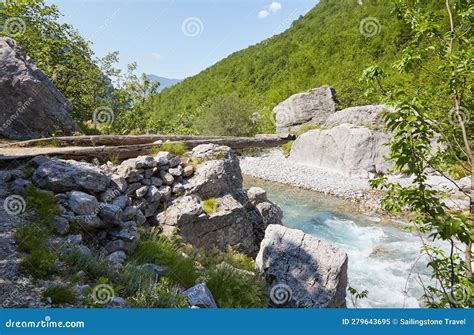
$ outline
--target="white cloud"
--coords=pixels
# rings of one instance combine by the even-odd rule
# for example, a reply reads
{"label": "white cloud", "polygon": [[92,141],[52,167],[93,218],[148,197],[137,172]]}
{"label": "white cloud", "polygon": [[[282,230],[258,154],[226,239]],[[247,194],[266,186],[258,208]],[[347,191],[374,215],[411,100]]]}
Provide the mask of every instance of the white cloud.
{"label": "white cloud", "polygon": [[156,52],[155,52],[153,53],[152,54],[153,58],[154,57],[156,61],[160,61],[162,59],[162,55]]}
{"label": "white cloud", "polygon": [[263,19],[269,16],[269,12],[266,10],[261,10],[258,14],[258,18]]}
{"label": "white cloud", "polygon": [[277,2],[272,2],[269,6],[269,8],[268,6],[269,11],[274,13],[282,9],[282,7],[281,3]]}
{"label": "white cloud", "polygon": [[258,16],[258,18],[263,19],[267,18],[271,13],[275,13],[281,10],[282,8],[282,4],[278,2],[272,2],[270,5],[266,6],[263,10],[259,11]]}

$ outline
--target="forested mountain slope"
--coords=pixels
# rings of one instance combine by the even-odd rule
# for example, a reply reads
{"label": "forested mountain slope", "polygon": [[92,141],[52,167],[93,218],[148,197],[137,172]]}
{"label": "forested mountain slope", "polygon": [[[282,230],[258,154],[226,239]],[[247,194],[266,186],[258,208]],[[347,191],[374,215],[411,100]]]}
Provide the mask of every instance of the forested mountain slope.
{"label": "forested mountain slope", "polygon": [[[337,92],[339,103],[339,108],[373,102],[378,102],[376,97],[368,98],[364,96],[365,87],[359,80],[363,70],[372,65],[378,64],[387,69],[397,57],[409,35],[409,27],[404,26],[397,18],[394,5],[387,1],[375,1],[364,0],[362,6],[356,0],[322,0],[304,16],[294,22],[287,31],[246,49],[236,52],[202,72],[164,91],[155,98],[152,119],[170,131],[193,130],[204,108],[213,97],[234,93],[242,99],[252,103],[264,118],[268,118],[272,108],[277,104],[293,94],[326,84],[333,86]],[[403,80],[412,80],[414,88],[421,83],[427,84],[423,72],[413,78],[402,77],[394,70],[388,73],[389,81],[393,83]],[[365,35],[361,31],[361,21],[366,22]],[[427,6],[438,7],[434,2],[427,1]]]}

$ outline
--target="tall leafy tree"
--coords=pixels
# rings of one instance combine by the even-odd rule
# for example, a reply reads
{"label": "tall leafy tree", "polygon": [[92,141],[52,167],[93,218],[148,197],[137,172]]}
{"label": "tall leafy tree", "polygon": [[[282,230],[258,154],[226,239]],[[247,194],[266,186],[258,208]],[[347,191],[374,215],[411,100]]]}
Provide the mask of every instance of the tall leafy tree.
{"label": "tall leafy tree", "polygon": [[[413,93],[412,87],[392,85],[386,79],[383,68],[376,66],[366,69],[363,76],[375,89],[383,93],[387,101],[395,110],[385,115],[386,125],[393,135],[390,148],[395,171],[414,176],[413,184],[408,186],[388,182],[383,176],[372,181],[373,186],[387,189],[387,194],[382,203],[383,207],[391,211],[411,210],[413,217],[413,229],[418,232],[423,244],[422,252],[427,255],[435,284],[423,284],[425,289],[424,297],[428,305],[434,307],[473,307],[474,284],[472,270],[473,211],[473,193],[466,193],[456,182],[454,176],[472,175],[473,167],[473,157],[472,153],[473,139],[468,132],[472,118],[472,89],[474,65],[472,42],[472,25],[474,10],[471,2],[466,0],[445,0],[443,11],[432,12],[422,1],[397,0],[397,13],[410,29],[410,38],[400,57],[392,66],[398,71],[410,73],[421,68],[437,84],[418,87]],[[468,212],[452,206],[455,201],[447,199],[447,195],[432,188],[428,182],[429,174],[434,171],[446,178],[446,182],[453,184],[470,199],[471,206]],[[439,241],[448,243],[447,251],[439,245]]]}

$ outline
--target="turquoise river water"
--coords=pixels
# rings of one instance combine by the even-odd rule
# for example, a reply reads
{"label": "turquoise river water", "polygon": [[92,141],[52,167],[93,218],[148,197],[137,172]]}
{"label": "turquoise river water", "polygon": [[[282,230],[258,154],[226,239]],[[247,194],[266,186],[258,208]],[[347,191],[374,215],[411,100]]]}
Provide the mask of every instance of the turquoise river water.
{"label": "turquoise river water", "polygon": [[[422,288],[418,281],[429,282],[429,273],[426,268],[426,260],[419,257],[420,241],[416,235],[402,230],[401,224],[393,223],[381,223],[373,218],[359,214],[350,202],[318,193],[289,186],[245,177],[245,187],[258,186],[264,188],[267,192],[269,199],[279,205],[284,213],[284,225],[291,228],[296,228],[342,248],[347,252],[349,259],[348,271],[349,285],[359,291],[368,290],[368,298],[357,301],[357,307],[390,307],[395,308],[412,307],[420,307],[419,297],[423,294]],[[348,293],[348,306],[352,308],[353,304]]]}

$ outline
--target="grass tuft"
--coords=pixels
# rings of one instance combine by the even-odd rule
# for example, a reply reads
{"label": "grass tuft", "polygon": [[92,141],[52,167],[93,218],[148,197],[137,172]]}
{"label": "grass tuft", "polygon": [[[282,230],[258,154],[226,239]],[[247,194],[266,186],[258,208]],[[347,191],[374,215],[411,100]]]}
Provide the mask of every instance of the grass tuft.
{"label": "grass tuft", "polygon": [[154,237],[156,236],[150,236],[144,238],[139,244],[132,258],[133,262],[139,264],[152,263],[168,267],[168,272],[166,275],[173,283],[188,288],[194,285],[199,276],[198,271],[197,273],[195,262],[184,254],[180,245],[164,236]]}
{"label": "grass tuft", "polygon": [[72,286],[68,286],[54,285],[47,288],[41,295],[45,298],[50,298],[53,304],[57,305],[64,304],[73,304],[76,300],[76,293]]}
{"label": "grass tuft", "polygon": [[143,289],[135,296],[128,299],[128,301],[132,307],[141,308],[188,308],[189,305],[186,297],[180,295],[177,289],[172,284],[170,280],[166,278],[162,278],[159,283],[155,287]]}
{"label": "grass tuft", "polygon": [[165,151],[170,152],[170,153],[175,155],[180,156],[188,152],[188,148],[182,143],[164,143],[159,147],[160,151]]}
{"label": "grass tuft", "polygon": [[20,265],[22,270],[27,274],[37,279],[44,278],[47,276],[57,272],[57,267],[56,263],[58,259],[57,255],[44,249],[37,249],[39,250],[34,250],[27,256],[22,260]]}
{"label": "grass tuft", "polygon": [[202,201],[201,204],[204,212],[208,215],[210,215],[218,211],[218,202],[216,198],[209,198],[209,199]]}
{"label": "grass tuft", "polygon": [[288,141],[288,142],[282,145],[281,148],[283,152],[283,154],[287,157],[289,156],[293,145],[294,141]]}
{"label": "grass tuft", "polygon": [[220,308],[263,308],[268,306],[263,282],[258,277],[241,273],[230,267],[215,267],[205,273],[206,284],[210,291],[211,291],[216,302]]}

